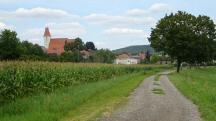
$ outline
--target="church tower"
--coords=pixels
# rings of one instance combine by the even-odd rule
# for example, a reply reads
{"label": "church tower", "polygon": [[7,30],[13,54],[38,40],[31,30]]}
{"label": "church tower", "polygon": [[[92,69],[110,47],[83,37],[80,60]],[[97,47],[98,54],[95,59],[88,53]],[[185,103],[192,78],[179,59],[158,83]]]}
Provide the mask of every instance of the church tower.
{"label": "church tower", "polygon": [[44,45],[47,50],[49,48],[49,44],[51,39],[51,35],[48,27],[45,28],[44,37]]}

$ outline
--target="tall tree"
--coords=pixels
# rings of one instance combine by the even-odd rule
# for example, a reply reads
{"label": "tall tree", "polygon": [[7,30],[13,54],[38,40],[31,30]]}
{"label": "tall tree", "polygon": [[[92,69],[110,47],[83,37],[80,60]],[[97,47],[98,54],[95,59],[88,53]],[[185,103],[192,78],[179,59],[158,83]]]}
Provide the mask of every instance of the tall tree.
{"label": "tall tree", "polygon": [[209,17],[205,16],[199,16],[197,17],[187,13],[179,11],[175,14],[166,15],[166,16],[159,21],[154,29],[152,29],[151,35],[149,39],[150,42],[152,47],[156,49],[158,51],[162,51],[166,53],[173,58],[177,60],[177,72],[179,72],[181,63],[184,62],[195,63],[199,63],[209,61],[213,58],[213,51],[215,47],[215,40],[216,36],[215,25],[214,23]]}
{"label": "tall tree", "polygon": [[7,29],[3,30],[0,34],[0,59],[3,60],[12,60],[17,59],[19,58],[21,54],[21,50],[20,41],[17,37],[17,33],[14,31],[8,30]]}
{"label": "tall tree", "polygon": [[86,49],[95,50],[96,50],[95,46],[93,42],[86,42],[86,46],[85,44],[86,48]]}
{"label": "tall tree", "polygon": [[150,63],[150,58],[151,56],[149,51],[147,49],[146,56],[147,63]]}

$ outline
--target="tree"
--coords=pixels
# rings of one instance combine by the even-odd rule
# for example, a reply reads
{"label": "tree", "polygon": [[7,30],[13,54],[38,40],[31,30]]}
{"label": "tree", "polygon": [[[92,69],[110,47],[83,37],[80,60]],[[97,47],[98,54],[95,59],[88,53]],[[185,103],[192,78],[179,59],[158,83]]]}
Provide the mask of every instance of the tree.
{"label": "tree", "polygon": [[153,63],[158,63],[156,62],[160,61],[160,56],[156,54],[153,54],[150,58],[150,62]]}
{"label": "tree", "polygon": [[86,42],[86,46],[85,44],[87,50],[90,50],[88,49],[92,50],[96,50],[95,46],[93,42]]}
{"label": "tree", "polygon": [[20,41],[17,37],[17,33],[14,31],[8,30],[7,29],[3,30],[0,34],[0,59],[3,60],[12,60],[17,59],[19,58],[21,54],[21,50]]}
{"label": "tree", "polygon": [[108,63],[113,63],[115,58],[115,54],[111,51],[107,49],[99,49],[101,50],[97,50],[94,55],[95,62]]}
{"label": "tree", "polygon": [[33,44],[27,41],[23,41],[21,44],[22,46],[23,54],[26,55],[32,55],[43,56],[44,54],[44,53],[41,47],[37,44]]}
{"label": "tree", "polygon": [[146,56],[146,60],[148,64],[150,62],[150,58],[151,56],[149,51],[147,49]]}
{"label": "tree", "polygon": [[45,54],[42,48],[37,44],[33,44],[27,41],[23,41],[21,44],[22,55],[21,55],[20,59],[23,60],[40,60],[44,58],[45,56]]}
{"label": "tree", "polygon": [[190,60],[195,63],[201,64],[205,62],[206,63],[212,61],[214,59],[214,55],[216,51],[216,34],[215,25],[213,21],[207,16],[201,16],[199,15],[196,20],[197,25],[195,29],[196,41],[196,46],[193,47],[193,48],[195,54],[193,54],[191,53],[194,59]]}
{"label": "tree", "polygon": [[157,51],[161,51],[168,54],[171,58],[173,58],[177,60],[177,72],[179,72],[180,68],[182,62],[195,63],[199,63],[209,61],[213,58],[213,51],[216,46],[215,47],[215,42],[216,34],[214,22],[209,17],[205,16],[199,16],[197,17],[187,13],[179,11],[179,12],[175,14],[171,13],[170,15],[167,15],[159,21],[154,29],[152,29],[151,35],[149,39],[150,42],[152,47],[156,49]]}
{"label": "tree", "polygon": [[79,51],[75,51],[73,52],[66,52],[62,53],[60,57],[60,61],[65,62],[82,62],[83,60],[83,56],[82,55]]}
{"label": "tree", "polygon": [[79,50],[80,51],[84,49],[84,47],[85,47],[83,42],[82,39],[78,38],[76,38],[74,42],[72,42],[66,43],[64,47],[65,51],[73,51],[71,52]]}

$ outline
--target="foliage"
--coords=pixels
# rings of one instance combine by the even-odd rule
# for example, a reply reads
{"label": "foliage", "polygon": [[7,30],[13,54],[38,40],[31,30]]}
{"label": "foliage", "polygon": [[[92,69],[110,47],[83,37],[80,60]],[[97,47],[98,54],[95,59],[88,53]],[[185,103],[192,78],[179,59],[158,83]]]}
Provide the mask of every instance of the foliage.
{"label": "foliage", "polygon": [[145,59],[147,62],[148,64],[150,62],[151,56],[150,52],[147,50],[146,55],[146,59]]}
{"label": "foliage", "polygon": [[95,46],[93,42],[86,42],[85,46],[88,51],[89,49],[92,50],[96,50]]}
{"label": "foliage", "polygon": [[169,76],[169,77],[171,80],[180,91],[188,98],[192,100],[194,104],[196,104],[199,108],[200,114],[201,112],[201,117],[206,121],[216,121],[216,114],[215,116],[216,110],[216,79],[216,68],[214,67],[210,68],[202,68],[190,69],[182,71],[179,75],[175,73]]}
{"label": "foliage", "polygon": [[72,52],[63,52],[65,53],[61,54],[60,59],[61,62],[82,62],[83,61],[83,57],[81,53],[78,51],[74,51]]}
{"label": "foliage", "polygon": [[21,57],[18,59],[23,60],[43,60],[45,58],[45,54],[41,47],[42,46],[40,46],[37,44],[33,44],[27,41],[23,41],[21,44],[21,51],[22,49],[21,53]]}
{"label": "foliage", "polygon": [[153,63],[153,64],[158,62],[159,60],[160,62],[160,56],[156,54],[152,55],[150,58],[150,62]]}
{"label": "foliage", "polygon": [[99,49],[101,50],[97,50],[94,55],[94,58],[95,62],[106,63],[113,63],[115,58],[115,54],[111,51],[107,49]]}
{"label": "foliage", "polygon": [[83,43],[82,39],[78,38],[76,38],[74,42],[70,42],[65,44],[65,48],[64,46],[65,51],[72,51],[70,52],[76,51],[80,51],[84,49],[85,48],[84,41]]}
{"label": "foliage", "polygon": [[150,42],[152,47],[156,49],[158,51],[162,51],[166,53],[172,58],[177,60],[177,72],[179,72],[180,66],[182,62],[194,63],[198,63],[207,62],[212,60],[215,53],[216,43],[215,38],[216,40],[216,34],[215,25],[213,21],[209,17],[205,16],[199,16],[197,17],[187,13],[179,11],[178,13],[174,14],[167,15],[159,21],[157,25],[156,24],[156,28],[152,29],[151,36],[149,39]]}
{"label": "foliage", "polygon": [[23,41],[21,44],[22,48],[22,52],[23,50],[22,54],[25,55],[31,55],[44,56],[44,53],[41,47],[37,44],[33,44],[27,41]]}
{"label": "foliage", "polygon": [[17,33],[15,31],[7,30],[3,30],[0,34],[0,60],[11,60],[18,59],[20,57],[21,53],[20,41],[19,40],[17,37]]}
{"label": "foliage", "polygon": [[114,77],[115,76],[132,73],[146,70],[151,69],[151,67],[139,66],[121,66],[93,64],[82,64],[62,63],[58,63],[38,62],[0,62],[0,96],[2,100],[13,100],[19,97],[27,96],[40,91],[45,92],[49,92],[53,91],[58,88],[68,86],[84,83],[93,82]]}

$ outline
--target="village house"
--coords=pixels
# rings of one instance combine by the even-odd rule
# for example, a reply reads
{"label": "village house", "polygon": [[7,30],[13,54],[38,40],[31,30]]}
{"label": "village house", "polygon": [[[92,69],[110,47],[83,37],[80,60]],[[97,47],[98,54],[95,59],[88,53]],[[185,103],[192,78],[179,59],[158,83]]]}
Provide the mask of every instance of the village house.
{"label": "village house", "polygon": [[91,50],[84,50],[80,51],[80,52],[83,56],[84,59],[88,59],[92,54]]}
{"label": "village house", "polygon": [[132,55],[128,53],[123,53],[117,56],[116,61],[115,59],[115,64],[137,64],[142,63],[140,62],[144,60],[146,56],[145,57],[145,53],[142,52],[138,55]]}
{"label": "village house", "polygon": [[45,28],[44,37],[44,41],[45,49],[48,54],[55,54],[59,55],[65,52],[64,47],[66,43],[74,42],[75,41],[74,39],[62,38],[51,38],[51,34],[48,27]]}

